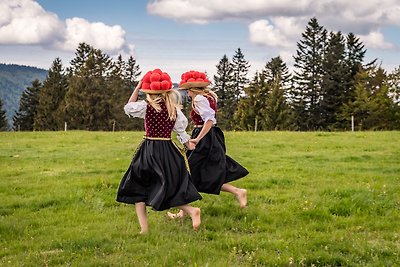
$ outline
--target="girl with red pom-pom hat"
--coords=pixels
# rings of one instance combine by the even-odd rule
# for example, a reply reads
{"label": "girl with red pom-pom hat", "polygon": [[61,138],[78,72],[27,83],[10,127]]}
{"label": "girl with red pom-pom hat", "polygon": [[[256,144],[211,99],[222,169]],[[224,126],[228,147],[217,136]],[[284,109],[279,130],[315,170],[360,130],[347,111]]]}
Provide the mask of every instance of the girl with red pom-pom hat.
{"label": "girl with red pom-pom hat", "polygon": [[[233,186],[229,182],[239,179],[247,175],[248,171],[237,162],[230,157],[226,155],[226,148],[224,135],[220,128],[216,126],[217,101],[217,97],[215,93],[207,88],[210,83],[205,74],[197,71],[190,71],[182,74],[181,77],[180,88],[188,90],[188,94],[192,101],[192,109],[190,115],[195,127],[192,133],[192,141],[196,144],[196,148],[192,151],[188,151],[187,154],[193,182],[199,192],[214,194],[220,194],[220,190],[234,194],[241,208],[247,207],[247,190]],[[168,213],[169,217],[173,218],[182,217],[186,215],[185,211],[181,210],[178,214]]]}
{"label": "girl with red pom-pom hat", "polygon": [[[116,201],[135,205],[136,211],[141,229],[141,233],[146,233],[148,229],[146,206],[151,206],[154,210],[161,211],[176,206],[191,216],[193,229],[197,230],[200,224],[200,209],[187,204],[202,198],[191,181],[186,155],[180,152],[178,148],[171,140],[171,132],[175,131],[180,142],[190,149],[194,149],[194,143],[190,141],[190,136],[185,132],[188,122],[180,109],[180,94],[173,90],[169,75],[158,69],[148,72],[138,84],[124,108],[126,114],[131,117],[143,118],[146,132],[145,138],[137,149],[130,165],[120,183]],[[137,101],[139,90],[146,93],[147,100]]]}

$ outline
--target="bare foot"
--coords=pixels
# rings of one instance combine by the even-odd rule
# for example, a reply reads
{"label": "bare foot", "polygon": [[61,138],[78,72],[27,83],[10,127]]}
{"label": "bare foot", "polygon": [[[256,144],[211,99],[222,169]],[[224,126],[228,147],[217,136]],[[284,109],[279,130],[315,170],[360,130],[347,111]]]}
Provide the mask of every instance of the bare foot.
{"label": "bare foot", "polygon": [[191,215],[192,221],[192,225],[194,230],[197,231],[201,223],[200,212],[201,214],[200,208],[193,208],[193,211]]}
{"label": "bare foot", "polygon": [[172,219],[182,218],[186,216],[186,213],[182,210],[181,210],[177,213],[175,213],[167,212],[167,216]]}
{"label": "bare foot", "polygon": [[238,189],[238,191],[236,195],[236,197],[240,205],[240,209],[241,207],[242,209],[246,207],[247,205],[247,190],[245,189]]}
{"label": "bare foot", "polygon": [[140,232],[141,235],[147,234],[148,233],[148,229],[142,229]]}

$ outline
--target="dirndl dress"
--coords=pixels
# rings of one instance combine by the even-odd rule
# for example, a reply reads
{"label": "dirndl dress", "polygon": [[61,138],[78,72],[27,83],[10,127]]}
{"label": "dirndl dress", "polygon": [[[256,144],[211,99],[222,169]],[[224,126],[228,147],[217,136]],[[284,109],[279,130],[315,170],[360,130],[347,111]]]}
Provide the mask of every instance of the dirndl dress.
{"label": "dirndl dress", "polygon": [[186,156],[171,140],[171,130],[178,132],[178,138],[184,143],[190,138],[185,132],[187,121],[181,111],[178,111],[178,116],[177,121],[170,121],[165,104],[161,103],[162,111],[157,113],[151,105],[140,103],[138,105],[128,103],[125,107],[125,112],[130,115],[138,115],[137,109],[145,108],[144,114],[145,122],[146,136],[137,149],[130,164],[121,181],[118,190],[116,201],[131,204],[139,202],[145,202],[147,206],[151,206],[155,210],[160,211],[179,206],[201,199],[200,195],[191,181]]}
{"label": "dirndl dress", "polygon": [[[214,125],[210,130],[200,141],[196,146],[195,150],[191,151],[187,151],[187,155],[191,172],[192,181],[199,192],[211,194],[219,194],[223,184],[240,179],[249,174],[248,170],[226,154],[225,138],[221,129]],[[192,139],[196,138],[199,134],[205,121],[210,119],[216,124],[215,114],[217,110],[216,103],[212,97],[208,97],[197,95],[194,100],[195,107],[198,106],[198,112],[192,110],[190,115],[195,127],[192,133]],[[208,102],[208,109],[205,104]]]}

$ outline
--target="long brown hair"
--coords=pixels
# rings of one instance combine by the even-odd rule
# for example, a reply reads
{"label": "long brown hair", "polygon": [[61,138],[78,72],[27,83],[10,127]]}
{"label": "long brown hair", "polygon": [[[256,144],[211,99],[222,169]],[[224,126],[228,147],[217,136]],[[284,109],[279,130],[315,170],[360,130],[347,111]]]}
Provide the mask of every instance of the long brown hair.
{"label": "long brown hair", "polygon": [[181,109],[181,95],[175,90],[170,90],[166,92],[161,94],[147,94],[146,98],[148,103],[158,112],[160,112],[161,108],[160,104],[161,102],[165,102],[168,111],[169,119],[172,120],[176,120],[177,116],[177,112],[176,109]]}

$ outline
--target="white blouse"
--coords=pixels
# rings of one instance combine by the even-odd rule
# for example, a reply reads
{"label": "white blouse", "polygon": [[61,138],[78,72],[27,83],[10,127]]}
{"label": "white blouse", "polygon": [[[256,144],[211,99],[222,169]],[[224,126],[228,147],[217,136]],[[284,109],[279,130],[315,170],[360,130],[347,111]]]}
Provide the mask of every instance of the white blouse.
{"label": "white blouse", "polygon": [[208,100],[205,96],[201,95],[196,95],[194,99],[194,105],[196,110],[201,117],[204,122],[206,122],[210,119],[213,123],[214,126],[217,122],[216,119],[215,112],[210,106],[210,104]]}
{"label": "white blouse", "polygon": [[[189,141],[190,139],[190,135],[186,133],[186,129],[188,124],[188,120],[187,119],[180,109],[177,109],[177,116],[173,131],[177,133],[177,139],[183,144]],[[124,107],[125,114],[126,114],[130,117],[135,117],[144,119],[145,117],[147,106],[147,102],[143,100],[135,102],[128,102]]]}

